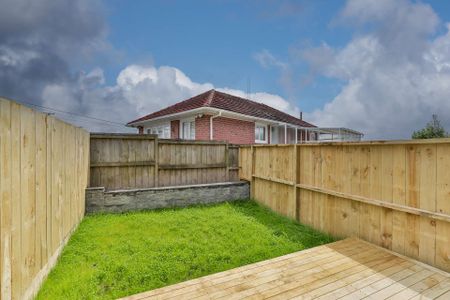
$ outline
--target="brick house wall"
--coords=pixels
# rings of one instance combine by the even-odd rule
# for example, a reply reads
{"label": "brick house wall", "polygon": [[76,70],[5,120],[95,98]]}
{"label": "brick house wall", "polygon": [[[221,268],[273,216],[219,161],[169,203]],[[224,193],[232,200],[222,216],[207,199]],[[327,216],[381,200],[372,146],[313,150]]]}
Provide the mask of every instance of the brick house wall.
{"label": "brick house wall", "polygon": [[[246,121],[222,117],[217,117],[213,119],[213,140],[222,141],[227,141],[234,144],[255,144],[255,123],[250,121]],[[195,118],[195,140],[210,140],[210,121],[211,115],[203,115],[203,116]],[[181,139],[180,126],[180,120],[172,120],[170,123],[170,139]],[[267,128],[268,141],[270,141],[270,125]]]}
{"label": "brick house wall", "polygon": [[173,139],[179,139],[180,137],[179,131],[180,129],[180,120],[172,120],[170,123],[171,130],[171,134],[170,138]]}
{"label": "brick house wall", "polygon": [[239,120],[222,117],[218,117],[213,119],[213,139],[216,140],[227,141],[234,144],[253,144],[255,141],[255,123],[253,122]]}
{"label": "brick house wall", "polygon": [[[197,117],[195,120],[195,139],[198,140],[210,140],[210,115],[204,115],[201,117]],[[216,120],[215,118],[214,121]]]}

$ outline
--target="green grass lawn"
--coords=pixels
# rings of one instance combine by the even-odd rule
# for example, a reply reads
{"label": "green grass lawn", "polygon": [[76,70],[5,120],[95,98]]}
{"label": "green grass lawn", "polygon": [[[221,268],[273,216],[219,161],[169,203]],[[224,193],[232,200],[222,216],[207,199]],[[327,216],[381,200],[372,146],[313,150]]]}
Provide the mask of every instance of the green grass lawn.
{"label": "green grass lawn", "polygon": [[211,206],[198,206],[180,209],[170,209],[123,214],[107,214],[86,216],[64,249],[59,261],[40,290],[37,299],[111,299],[149,290],[286,254],[330,242],[332,238],[303,225],[278,215],[252,201],[238,201]]}

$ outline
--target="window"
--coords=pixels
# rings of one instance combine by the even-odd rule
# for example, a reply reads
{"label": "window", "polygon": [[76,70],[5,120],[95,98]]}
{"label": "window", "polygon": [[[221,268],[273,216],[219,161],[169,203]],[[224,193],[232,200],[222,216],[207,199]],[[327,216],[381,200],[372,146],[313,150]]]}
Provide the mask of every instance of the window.
{"label": "window", "polygon": [[148,134],[157,134],[159,138],[163,138],[168,139],[170,138],[170,124],[162,124],[164,125],[155,126],[148,128],[147,131]]}
{"label": "window", "polygon": [[195,138],[195,120],[187,120],[181,122],[182,130],[181,129],[182,137],[183,139],[187,139],[194,140]]}
{"label": "window", "polygon": [[267,125],[257,124],[255,126],[255,142],[260,143],[267,143]]}

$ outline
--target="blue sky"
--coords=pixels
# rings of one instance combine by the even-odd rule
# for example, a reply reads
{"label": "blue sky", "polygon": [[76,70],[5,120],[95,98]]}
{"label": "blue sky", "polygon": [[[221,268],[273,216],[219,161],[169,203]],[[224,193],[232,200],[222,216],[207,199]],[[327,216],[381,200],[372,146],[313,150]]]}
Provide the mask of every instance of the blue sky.
{"label": "blue sky", "polygon": [[387,139],[410,138],[412,131],[422,128],[436,113],[446,129],[450,132],[450,1],[385,0],[307,1],[284,0],[238,1],[50,0],[0,0],[0,95],[37,105],[113,121],[120,124],[104,123],[56,112],[59,117],[93,131],[125,131],[124,123],[213,88],[264,103],[296,116],[302,111],[305,119],[315,125],[327,127],[347,127],[364,132],[367,139]]}
{"label": "blue sky", "polygon": [[[199,82],[210,82],[217,86],[226,87],[247,91],[249,83],[252,91],[263,91],[281,95],[294,101],[302,99],[303,110],[311,110],[333,97],[339,87],[339,82],[322,79],[321,82],[299,88],[294,94],[290,95],[279,84],[279,71],[275,69],[264,69],[252,56],[265,48],[281,59],[288,56],[290,47],[298,44],[313,45],[326,41],[339,47],[352,35],[347,29],[329,25],[336,13],[342,8],[343,1],[332,2],[326,1],[289,3],[294,7],[292,11],[283,11],[275,1],[152,1],[121,1],[115,0],[108,3],[109,36],[113,45],[124,53],[123,63],[111,65],[108,69],[108,80],[115,80],[117,72],[128,64],[138,62],[150,62],[156,65],[168,65],[181,69],[193,80]],[[307,67],[299,62],[296,69],[297,73],[308,73]]]}
{"label": "blue sky", "polygon": [[[137,0],[131,1],[113,0],[107,2],[107,13],[110,42],[123,53],[122,62],[115,61],[107,67],[107,80],[112,82],[122,68],[131,63],[148,63],[172,66],[180,69],[196,82],[210,82],[219,87],[227,87],[247,91],[249,83],[252,91],[262,91],[280,95],[298,104],[302,110],[309,111],[322,106],[339,93],[343,83],[339,80],[318,76],[310,83],[296,82],[297,88],[292,92],[286,91],[279,81],[279,70],[273,68],[265,69],[253,58],[254,54],[264,49],[268,50],[276,57],[283,60],[290,55],[290,48],[298,46],[303,47],[316,46],[324,42],[338,48],[345,46],[355,32],[344,25],[334,23],[345,4],[345,1],[225,1],[153,1]],[[422,1],[430,4],[442,20],[450,20],[450,1]],[[300,78],[308,75],[308,66],[298,60],[295,65],[295,72]]]}

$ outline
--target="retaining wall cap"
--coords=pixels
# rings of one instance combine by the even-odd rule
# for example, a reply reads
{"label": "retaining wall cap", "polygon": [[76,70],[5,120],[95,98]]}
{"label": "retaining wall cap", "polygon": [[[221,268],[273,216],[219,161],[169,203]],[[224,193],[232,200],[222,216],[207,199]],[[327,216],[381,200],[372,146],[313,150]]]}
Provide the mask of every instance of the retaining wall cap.
{"label": "retaining wall cap", "polygon": [[151,188],[133,189],[124,189],[120,190],[106,191],[105,194],[124,194],[149,191],[173,190],[187,189],[194,188],[212,188],[222,186],[230,186],[245,185],[249,183],[246,181],[237,181],[235,182],[227,182],[215,183],[205,184],[183,185],[178,186],[156,187]]}
{"label": "retaining wall cap", "polygon": [[85,189],[87,190],[85,191],[105,191],[105,187],[89,187]]}

